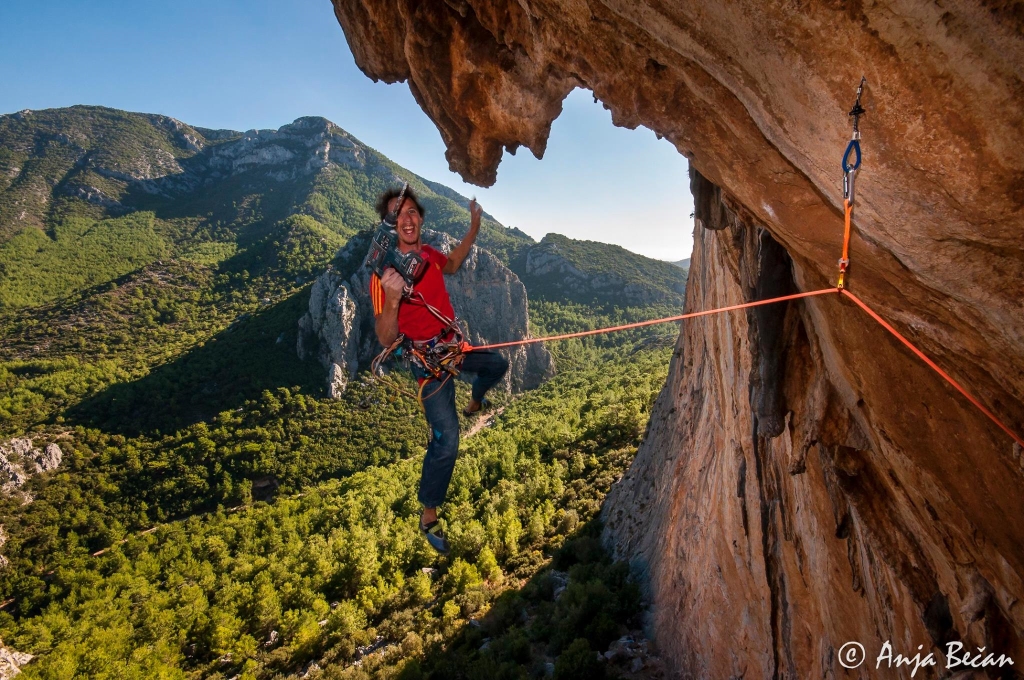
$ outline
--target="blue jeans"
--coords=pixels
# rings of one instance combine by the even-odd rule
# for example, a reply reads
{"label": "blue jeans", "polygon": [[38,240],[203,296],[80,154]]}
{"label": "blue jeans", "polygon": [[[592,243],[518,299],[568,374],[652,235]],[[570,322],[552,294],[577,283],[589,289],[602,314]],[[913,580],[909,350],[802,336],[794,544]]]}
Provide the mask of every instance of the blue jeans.
{"label": "blue jeans", "polygon": [[[423,406],[431,434],[422,468],[418,499],[424,507],[435,508],[444,502],[457,457],[459,444],[459,424],[455,402],[455,385],[453,379],[448,379],[441,385],[433,378],[423,388]],[[472,398],[476,401],[482,401],[485,393],[502,379],[508,368],[508,361],[499,353],[485,350],[468,352],[462,362],[462,371],[476,374],[472,387]],[[413,373],[418,378],[425,377],[425,373],[413,364]]]}

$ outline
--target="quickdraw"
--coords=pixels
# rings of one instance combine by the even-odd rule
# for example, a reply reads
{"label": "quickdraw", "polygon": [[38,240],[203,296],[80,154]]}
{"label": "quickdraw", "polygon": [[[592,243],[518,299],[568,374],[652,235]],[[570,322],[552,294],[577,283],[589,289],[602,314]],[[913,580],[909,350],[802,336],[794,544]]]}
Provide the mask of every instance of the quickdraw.
{"label": "quickdraw", "polygon": [[[845,288],[845,275],[850,264],[849,255],[849,242],[851,230],[852,213],[855,193],[855,179],[862,160],[860,144],[859,117],[867,112],[861,105],[861,99],[867,78],[862,76],[857,92],[854,105],[849,113],[853,118],[853,129],[851,139],[843,155],[841,163],[844,174],[843,183],[845,227],[842,256],[839,260],[839,272],[837,284],[837,288],[841,290]],[[851,154],[855,156],[851,165]]]}
{"label": "quickdraw", "polygon": [[[848,115],[853,118],[851,139],[846,148],[841,163],[844,174],[844,198],[848,198],[852,203],[854,196],[854,187],[853,182],[855,175],[861,164],[860,134],[859,127],[859,117],[867,112],[861,105],[861,99],[866,81],[866,77],[862,76],[857,91],[855,103]],[[855,156],[854,163],[850,163],[851,152]]]}

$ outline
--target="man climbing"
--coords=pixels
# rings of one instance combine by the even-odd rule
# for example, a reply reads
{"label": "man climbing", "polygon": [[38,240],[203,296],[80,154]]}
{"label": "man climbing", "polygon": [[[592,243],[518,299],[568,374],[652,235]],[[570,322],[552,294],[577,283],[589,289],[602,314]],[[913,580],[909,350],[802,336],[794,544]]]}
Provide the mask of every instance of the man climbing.
{"label": "man climbing", "polygon": [[[370,293],[374,311],[376,336],[384,347],[391,347],[401,333],[413,348],[424,350],[451,340],[452,330],[435,312],[451,320],[455,314],[442,276],[456,273],[468,255],[480,229],[481,209],[474,199],[469,205],[471,224],[464,238],[447,256],[420,241],[425,212],[413,190],[392,188],[380,196],[376,208],[382,219],[390,212],[397,211],[398,248],[402,253],[417,252],[427,261],[427,267],[412,289],[412,296],[405,296],[406,281],[394,268],[387,268],[381,277],[371,275]],[[430,439],[422,468],[418,498],[423,507],[419,526],[429,544],[440,553],[447,554],[450,546],[437,520],[437,509],[444,501],[456,461],[459,443],[459,423],[456,411],[454,381],[447,377],[438,379],[423,365],[417,361],[413,352],[413,373],[421,384],[422,403],[430,431]],[[485,404],[484,394],[502,379],[508,367],[508,361],[498,353],[490,351],[469,351],[462,360],[461,370],[477,375],[472,384],[471,400],[463,413],[468,416],[481,410]]]}

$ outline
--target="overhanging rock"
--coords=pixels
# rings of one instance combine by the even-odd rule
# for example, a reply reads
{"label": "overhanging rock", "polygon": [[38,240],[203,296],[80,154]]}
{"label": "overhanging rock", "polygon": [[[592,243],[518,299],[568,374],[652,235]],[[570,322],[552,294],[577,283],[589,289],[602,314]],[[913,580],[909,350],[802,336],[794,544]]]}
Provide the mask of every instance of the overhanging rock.
{"label": "overhanging rock", "polygon": [[[447,143],[450,166],[472,182],[493,184],[503,150],[526,146],[540,157],[564,96],[575,86],[591,89],[621,127],[646,126],[671,141],[692,163],[699,223],[687,294],[689,311],[744,301],[765,287],[823,288],[834,282],[842,228],[839,160],[851,130],[846,114],[861,76],[866,75],[863,166],[858,186],[849,286],[1020,433],[1024,426],[1024,21],[1017,4],[880,2],[786,5],[758,2],[627,2],[336,0],[335,12],[361,69],[374,79],[406,82]],[[877,650],[884,639],[907,641],[906,653],[953,638],[1024,660],[1024,520],[1018,499],[1024,480],[1020,450],[1002,432],[845,299],[828,296],[782,307],[772,316],[739,313],[687,323],[646,440],[630,473],[606,504],[607,542],[644,572],[653,601],[653,632],[681,675],[693,677],[838,675],[837,651],[850,639]]]}

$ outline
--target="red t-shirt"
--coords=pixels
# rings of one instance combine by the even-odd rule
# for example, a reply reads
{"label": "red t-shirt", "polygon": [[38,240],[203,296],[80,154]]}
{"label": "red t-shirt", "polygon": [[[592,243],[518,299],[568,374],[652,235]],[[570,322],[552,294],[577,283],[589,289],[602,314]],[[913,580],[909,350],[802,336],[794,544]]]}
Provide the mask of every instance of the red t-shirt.
{"label": "red t-shirt", "polygon": [[[444,281],[443,269],[449,260],[445,255],[428,245],[423,245],[420,253],[429,264],[421,279],[414,286],[414,292],[422,294],[426,302],[433,306],[448,318],[453,319],[455,315]],[[423,341],[432,339],[445,330],[446,326],[418,301],[418,297],[412,300],[403,300],[399,306],[398,319],[398,331],[410,340]],[[386,297],[378,275],[373,273],[370,282],[370,294],[375,316],[379,316],[383,310]]]}

